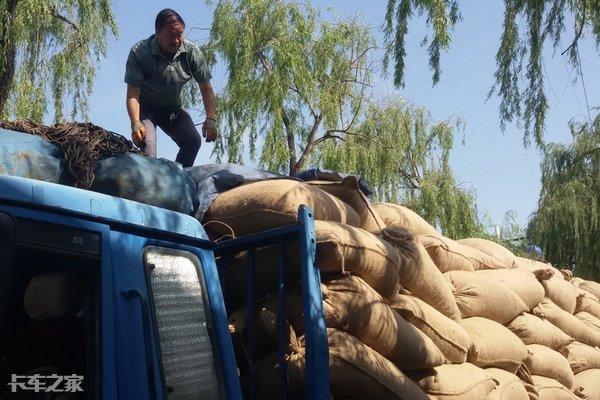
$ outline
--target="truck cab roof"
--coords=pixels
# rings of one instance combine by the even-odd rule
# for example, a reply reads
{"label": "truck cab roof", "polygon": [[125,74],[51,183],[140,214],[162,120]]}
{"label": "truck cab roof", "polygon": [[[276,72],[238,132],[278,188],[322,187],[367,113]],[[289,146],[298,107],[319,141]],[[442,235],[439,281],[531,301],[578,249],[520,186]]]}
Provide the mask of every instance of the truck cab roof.
{"label": "truck cab roof", "polygon": [[76,215],[85,219],[94,220],[112,225],[117,224],[145,228],[202,239],[208,239],[205,231],[200,222],[191,216],[157,207],[148,205],[125,199],[86,190],[53,183],[6,175],[0,175],[0,200],[9,203],[27,204],[36,209],[49,209],[65,214]]}

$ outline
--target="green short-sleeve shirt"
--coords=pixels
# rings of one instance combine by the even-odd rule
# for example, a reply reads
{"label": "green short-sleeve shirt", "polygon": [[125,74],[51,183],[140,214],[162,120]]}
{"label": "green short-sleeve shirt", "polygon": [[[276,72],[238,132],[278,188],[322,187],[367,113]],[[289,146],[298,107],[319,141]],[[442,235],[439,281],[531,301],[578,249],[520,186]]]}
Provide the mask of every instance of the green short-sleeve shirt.
{"label": "green short-sleeve shirt", "polygon": [[211,80],[211,74],[205,59],[200,49],[193,42],[185,40],[172,60],[163,55],[155,35],[148,38],[140,41],[131,48],[126,64],[125,83],[140,88],[140,103],[167,109],[177,109],[182,106],[181,93],[183,87],[192,77],[199,83]]}

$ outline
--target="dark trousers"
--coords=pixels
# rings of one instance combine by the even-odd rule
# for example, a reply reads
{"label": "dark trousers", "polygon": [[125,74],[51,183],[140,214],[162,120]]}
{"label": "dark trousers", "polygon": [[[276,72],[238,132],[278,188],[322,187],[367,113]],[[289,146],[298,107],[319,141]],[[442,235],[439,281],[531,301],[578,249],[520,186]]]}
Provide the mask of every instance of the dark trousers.
{"label": "dark trousers", "polygon": [[140,110],[140,119],[146,129],[146,139],[145,146],[143,150],[146,155],[152,157],[156,157],[157,153],[157,141],[156,126],[160,127],[179,147],[179,151],[176,157],[175,161],[179,163],[184,167],[192,167],[201,145],[201,138],[189,114],[183,108],[176,110],[165,110],[146,105],[141,105]]}

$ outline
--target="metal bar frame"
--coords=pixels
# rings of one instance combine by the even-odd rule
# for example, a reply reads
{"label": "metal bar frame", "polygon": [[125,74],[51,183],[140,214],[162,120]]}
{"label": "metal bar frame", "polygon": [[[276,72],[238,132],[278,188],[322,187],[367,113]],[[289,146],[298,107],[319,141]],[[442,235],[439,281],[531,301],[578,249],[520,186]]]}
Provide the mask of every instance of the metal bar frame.
{"label": "metal bar frame", "polygon": [[[330,400],[329,375],[329,358],[326,325],[323,313],[320,272],[316,264],[316,239],[313,214],[308,206],[300,205],[298,212],[298,223],[253,234],[217,243],[212,250],[217,254],[223,256],[236,252],[249,250],[247,302],[247,327],[253,327],[253,302],[254,270],[253,249],[271,244],[278,244],[280,248],[279,276],[278,285],[274,290],[278,295],[278,342],[280,375],[279,373],[280,386],[288,381],[284,355],[285,340],[282,336],[284,332],[285,304],[285,242],[291,239],[298,239],[300,248],[300,257],[301,279],[305,334],[305,357],[307,400]],[[253,364],[252,344],[252,329],[249,329],[247,340],[249,360]],[[254,385],[250,383],[249,398],[254,400]],[[285,387],[280,387],[280,398],[285,399]],[[252,365],[249,369],[251,374],[249,381],[253,380]],[[219,268],[219,274],[227,272]]]}

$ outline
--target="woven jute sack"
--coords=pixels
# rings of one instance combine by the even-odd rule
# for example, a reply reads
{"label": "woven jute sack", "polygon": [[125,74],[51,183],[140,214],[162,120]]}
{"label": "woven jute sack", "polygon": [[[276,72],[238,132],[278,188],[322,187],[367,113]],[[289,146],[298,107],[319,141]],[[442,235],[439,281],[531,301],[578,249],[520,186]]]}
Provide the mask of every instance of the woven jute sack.
{"label": "woven jute sack", "polygon": [[575,311],[578,294],[576,288],[570,283],[555,274],[552,278],[540,282],[543,284],[545,291],[545,296],[553,301],[558,306],[572,315]]}
{"label": "woven jute sack", "polygon": [[461,320],[461,324],[465,329],[471,338],[472,344],[468,354],[468,362],[473,364],[482,368],[491,367],[501,368],[509,372],[514,373],[525,359],[528,355],[526,347],[518,337],[505,327],[494,321],[479,317],[473,317]]}
{"label": "woven jute sack", "polygon": [[356,227],[360,227],[360,219],[357,213],[348,205],[337,198],[317,188],[302,182],[291,180],[281,179],[256,182],[240,186],[220,194],[214,201],[204,217],[203,222],[216,234],[239,236],[296,223],[298,215],[299,205],[304,204],[311,208],[315,220],[333,221],[351,225]]}
{"label": "woven jute sack", "polygon": [[426,234],[437,234],[436,229],[415,212],[405,207],[391,203],[373,203],[372,206],[375,211],[382,219],[386,226],[401,226],[412,231],[415,235]]}
{"label": "woven jute sack", "polygon": [[600,399],[600,369],[589,369],[575,375],[574,384],[575,389],[575,393],[581,397],[587,400],[596,400]]}
{"label": "woven jute sack", "polygon": [[399,271],[399,280],[402,287],[448,317],[456,321],[460,321],[460,313],[452,292],[452,285],[448,283],[442,274],[435,265],[422,245],[416,241],[414,235],[406,229],[398,226],[390,226],[376,233],[380,237],[394,246],[402,257],[406,259]]}
{"label": "woven jute sack", "polygon": [[577,317],[565,311],[556,305],[549,299],[545,298],[541,303],[532,310],[535,315],[543,319],[547,320],[560,329],[565,333],[577,341],[593,346],[598,346],[600,343],[600,335],[589,327]]}
{"label": "woven jute sack", "polygon": [[528,394],[530,400],[540,400],[539,390],[535,387],[532,376],[530,372],[524,363],[522,363],[517,370],[515,374],[522,382]]}
{"label": "woven jute sack", "polygon": [[326,326],[344,331],[354,336],[402,369],[419,369],[433,367],[444,364],[446,360],[442,353],[430,338],[417,328],[408,322],[389,306],[385,300],[380,296],[361,279],[357,277],[344,277],[327,282],[323,289],[323,300]]}
{"label": "woven jute sack", "polygon": [[387,226],[382,218],[377,214],[366,197],[359,188],[358,179],[353,176],[348,176],[340,182],[318,181],[308,181],[309,184],[326,192],[336,197],[352,207],[356,211],[360,218],[360,227],[370,232],[382,229]]}
{"label": "woven jute sack", "polygon": [[[350,398],[358,400],[376,399],[405,400],[427,400],[425,393],[392,363],[351,335],[338,330],[329,328],[327,332],[328,336],[330,385],[331,395],[335,398]],[[288,378],[294,387],[306,388],[304,348],[302,347],[296,352],[291,354],[288,358]],[[266,383],[273,387],[278,378],[274,377]],[[304,343],[304,336],[299,340]],[[258,400],[265,397],[257,396]]]}
{"label": "woven jute sack", "polygon": [[465,239],[458,240],[458,242],[465,245],[470,246],[480,251],[493,257],[497,260],[507,268],[512,268],[516,267],[515,260],[516,262],[516,257],[511,251],[507,249],[503,246],[494,242],[485,239],[475,238],[469,238]]}
{"label": "woven jute sack", "polygon": [[441,272],[446,272],[455,270],[474,271],[473,263],[469,258],[464,255],[463,246],[450,239],[438,234],[434,235],[430,234],[418,235],[419,242],[424,246],[432,260]]}
{"label": "woven jute sack", "polygon": [[[407,259],[398,253],[394,246],[364,230],[340,223],[324,221],[315,221],[316,247],[316,264],[322,272],[344,273],[360,276],[385,298],[393,298],[399,289],[399,271],[402,263]],[[254,250],[253,259],[254,263],[255,297],[261,297],[276,291],[279,274],[281,251],[280,246],[267,246]],[[227,260],[226,288],[225,293],[229,307],[236,308],[246,301],[248,274],[247,273],[248,256],[245,251]],[[288,284],[300,279],[300,254],[297,241],[286,243],[285,260],[285,275]]]}
{"label": "woven jute sack", "polygon": [[543,345],[554,350],[558,350],[567,345],[573,342],[573,339],[568,335],[548,321],[529,313],[524,313],[516,318],[507,325],[508,329],[519,337],[525,345],[534,344],[538,344]]}
{"label": "woven jute sack", "polygon": [[485,398],[498,384],[496,380],[488,375],[485,371],[469,363],[461,364],[448,364],[437,367],[431,370],[425,370],[413,377],[421,388],[428,395],[430,400],[480,400]]}
{"label": "woven jute sack", "polygon": [[535,273],[540,270],[552,270],[552,275],[560,279],[564,279],[564,275],[560,271],[560,270],[554,267],[550,264],[535,260],[533,260],[521,257],[516,257],[516,264],[517,268],[529,271]]}
{"label": "woven jute sack", "polygon": [[392,244],[364,230],[339,223],[320,221],[315,222],[317,240],[317,265],[321,271],[348,273],[362,277],[370,286],[387,299],[393,298],[399,289],[398,285],[401,271],[405,266],[414,264],[415,250],[414,239],[408,238],[405,245],[414,249],[405,253],[399,253]]}
{"label": "woven jute sack", "polygon": [[600,299],[600,283],[592,281],[586,280],[576,277],[571,280],[571,283],[575,286],[589,292],[595,296]]}
{"label": "woven jute sack", "polygon": [[581,398],[577,396],[567,388],[559,382],[554,379],[536,375],[533,375],[533,380],[535,385],[539,392],[540,400],[581,400]]}
{"label": "woven jute sack", "polygon": [[532,272],[517,269],[505,270],[491,270],[477,271],[476,274],[490,278],[502,284],[512,290],[527,306],[529,310],[536,306],[541,302],[545,295],[544,287]]}
{"label": "woven jute sack", "polygon": [[591,331],[595,333],[595,335],[599,335],[600,333],[600,319],[587,312],[583,311],[578,312],[574,315],[587,326]]}
{"label": "woven jute sack", "polygon": [[[277,351],[278,345],[278,301],[277,296],[272,296],[264,299],[256,303],[254,309],[252,325],[253,339],[253,357],[257,360],[267,356],[271,353]],[[248,359],[245,355],[247,346],[248,330],[247,310],[245,306],[231,313],[228,317],[229,323],[229,328],[238,362],[238,366],[241,370],[246,368]],[[288,351],[298,348],[298,339],[290,323],[286,320],[284,315],[283,325],[286,349]]]}
{"label": "woven jute sack", "polygon": [[454,287],[454,296],[460,311],[462,318],[475,317],[483,317],[497,322],[501,324],[505,324],[514,319],[514,318],[528,309],[527,305],[509,288],[489,277],[472,272],[462,271],[452,271],[444,274],[444,275]]}
{"label": "woven jute sack", "polygon": [[404,294],[398,294],[391,302],[391,307],[400,314],[403,318],[416,327],[430,338],[440,350],[448,361],[452,363],[458,364],[466,362],[468,350],[471,346],[471,341],[467,332],[456,322],[447,317],[426,303],[415,296]]}
{"label": "woven jute sack", "polygon": [[498,368],[488,368],[484,370],[487,374],[498,382],[498,386],[487,395],[486,400],[529,400],[529,395],[522,381],[514,374]]}
{"label": "woven jute sack", "polygon": [[573,342],[560,350],[564,357],[566,357],[570,364],[571,369],[575,374],[590,369],[600,369],[600,348],[596,347],[592,347],[578,342]]}
{"label": "woven jute sack", "polygon": [[425,234],[419,236],[419,240],[427,250],[430,256],[440,271],[445,272],[456,270],[470,271],[477,270],[485,270],[506,269],[506,266],[493,257],[475,248],[458,242],[438,234]]}
{"label": "woven jute sack", "polygon": [[536,344],[527,345],[527,348],[529,355],[525,362],[531,374],[542,376],[554,379],[558,381],[566,387],[570,389],[573,387],[573,381],[574,377],[573,372],[570,367],[570,363],[561,353],[544,346]]}
{"label": "woven jute sack", "polygon": [[575,309],[575,313],[583,312],[587,312],[595,317],[600,319],[600,300],[596,296],[591,293],[587,291],[582,289],[578,289],[578,293],[576,305]]}

